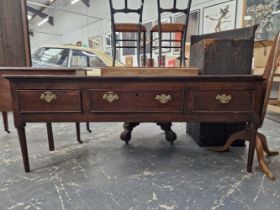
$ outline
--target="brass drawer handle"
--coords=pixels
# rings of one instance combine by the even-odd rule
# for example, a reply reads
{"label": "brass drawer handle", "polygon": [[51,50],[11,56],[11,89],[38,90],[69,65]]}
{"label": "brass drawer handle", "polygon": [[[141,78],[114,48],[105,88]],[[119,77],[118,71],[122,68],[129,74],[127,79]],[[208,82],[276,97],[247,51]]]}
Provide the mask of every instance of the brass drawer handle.
{"label": "brass drawer handle", "polygon": [[172,99],[171,95],[162,94],[160,95],[156,95],[155,100],[158,100],[161,104],[165,104],[172,100]]}
{"label": "brass drawer handle", "polygon": [[119,100],[119,97],[116,93],[112,92],[108,92],[104,94],[102,98],[102,99],[107,101],[107,102],[111,103],[115,101]]}
{"label": "brass drawer handle", "polygon": [[48,103],[51,103],[52,101],[57,99],[57,96],[53,93],[50,91],[46,91],[44,92],[40,95],[40,99],[43,100]]}
{"label": "brass drawer handle", "polygon": [[232,100],[232,96],[231,95],[221,94],[223,95],[218,95],[216,96],[216,100],[217,100],[222,104],[227,104]]}

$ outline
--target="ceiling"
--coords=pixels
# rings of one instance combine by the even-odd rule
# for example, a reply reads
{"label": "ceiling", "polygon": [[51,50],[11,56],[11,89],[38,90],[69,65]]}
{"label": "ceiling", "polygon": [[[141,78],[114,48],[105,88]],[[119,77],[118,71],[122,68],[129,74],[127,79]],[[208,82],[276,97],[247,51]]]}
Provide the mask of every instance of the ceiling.
{"label": "ceiling", "polygon": [[48,24],[55,25],[53,17],[56,11],[60,10],[67,11],[63,9],[68,5],[74,2],[79,2],[77,1],[83,2],[88,8],[90,4],[90,0],[27,0],[27,8],[29,24],[32,26],[32,25],[40,23],[40,21],[44,21],[50,23]]}

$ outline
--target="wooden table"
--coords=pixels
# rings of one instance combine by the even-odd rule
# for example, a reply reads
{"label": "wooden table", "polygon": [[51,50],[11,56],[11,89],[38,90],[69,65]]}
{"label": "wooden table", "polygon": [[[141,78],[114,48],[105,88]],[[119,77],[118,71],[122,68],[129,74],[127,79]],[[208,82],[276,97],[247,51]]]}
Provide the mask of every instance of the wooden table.
{"label": "wooden table", "polygon": [[50,68],[40,68],[20,67],[0,67],[0,110],[2,113],[5,131],[9,133],[9,128],[8,123],[7,112],[12,111],[12,100],[10,92],[10,88],[9,81],[3,78],[2,76],[5,75],[68,75],[85,74],[83,69],[78,69],[62,68],[58,69]]}
{"label": "wooden table", "polygon": [[151,76],[100,76],[84,77],[62,76],[4,76],[10,81],[12,94],[15,125],[18,131],[25,171],[30,172],[28,153],[26,141],[25,128],[26,123],[47,122],[170,122],[227,122],[232,123],[247,122],[253,128],[249,146],[247,171],[251,173],[255,146],[256,132],[260,125],[260,115],[264,93],[263,89],[265,81],[261,76]]}

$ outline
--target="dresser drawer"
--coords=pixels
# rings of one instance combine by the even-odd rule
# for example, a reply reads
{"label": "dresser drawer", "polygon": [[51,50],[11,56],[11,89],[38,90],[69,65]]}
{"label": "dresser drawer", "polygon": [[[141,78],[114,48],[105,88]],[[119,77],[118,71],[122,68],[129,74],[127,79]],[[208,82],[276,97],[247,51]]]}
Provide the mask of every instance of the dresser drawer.
{"label": "dresser drawer", "polygon": [[91,111],[94,112],[183,112],[183,105],[184,91],[182,90],[162,91],[158,90],[144,90],[136,91],[116,90],[90,90],[91,106]]}
{"label": "dresser drawer", "polygon": [[193,111],[195,112],[206,111],[210,112],[212,111],[216,112],[241,111],[241,112],[252,111],[254,103],[253,99],[254,97],[254,91],[252,90],[203,90],[201,91],[194,91],[193,98]]}
{"label": "dresser drawer", "polygon": [[81,112],[81,97],[80,90],[21,90],[17,92],[20,102],[19,106],[19,110],[21,113],[28,112]]}

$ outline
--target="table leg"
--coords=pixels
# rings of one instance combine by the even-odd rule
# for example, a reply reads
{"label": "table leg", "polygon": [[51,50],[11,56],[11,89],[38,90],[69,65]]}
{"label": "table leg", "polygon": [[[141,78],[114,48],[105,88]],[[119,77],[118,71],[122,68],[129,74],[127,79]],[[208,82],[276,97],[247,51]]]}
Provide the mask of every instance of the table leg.
{"label": "table leg", "polygon": [[254,125],[252,125],[250,126],[251,130],[251,134],[249,144],[248,158],[247,167],[247,172],[252,172],[252,168],[254,156],[256,140],[257,136],[257,130]]}
{"label": "table leg", "polygon": [[90,123],[88,122],[86,122],[86,126],[89,133],[93,132],[92,131],[90,128]]}
{"label": "table leg", "polygon": [[4,125],[4,130],[8,133],[10,133],[9,129],[8,118],[8,113],[6,112],[2,112],[2,116]]}
{"label": "table leg", "polygon": [[51,123],[46,123],[47,129],[48,138],[49,146],[49,151],[54,151],[54,149],[55,149],[53,136],[52,125]]}
{"label": "table leg", "polygon": [[18,127],[17,128],[19,139],[22,155],[22,157],[24,165],[25,172],[30,172],[30,168],[28,155],[28,151],[26,139],[25,126],[25,124],[22,124]]}
{"label": "table leg", "polygon": [[76,122],[76,131],[77,137],[77,141],[81,144],[84,142],[80,140],[82,139],[81,138],[80,135],[81,137],[80,132],[80,123],[78,122]]}

